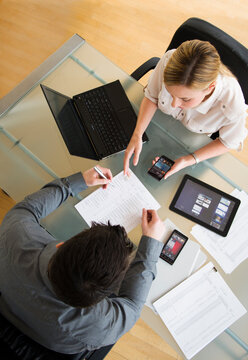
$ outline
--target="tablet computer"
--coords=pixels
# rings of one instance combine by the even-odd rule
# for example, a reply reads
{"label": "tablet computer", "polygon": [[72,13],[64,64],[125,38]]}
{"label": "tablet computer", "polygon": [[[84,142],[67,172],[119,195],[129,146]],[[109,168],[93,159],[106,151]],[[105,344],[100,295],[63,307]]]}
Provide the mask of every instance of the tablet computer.
{"label": "tablet computer", "polygon": [[222,236],[226,236],[229,230],[236,213],[240,204],[240,200],[216,188],[189,175],[185,175],[169,207],[169,209],[193,221]]}

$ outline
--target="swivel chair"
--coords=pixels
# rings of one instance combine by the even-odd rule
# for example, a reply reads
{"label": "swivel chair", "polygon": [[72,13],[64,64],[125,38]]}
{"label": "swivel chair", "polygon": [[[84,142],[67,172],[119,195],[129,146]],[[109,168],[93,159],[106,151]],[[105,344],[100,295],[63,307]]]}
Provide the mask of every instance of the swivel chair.
{"label": "swivel chair", "polygon": [[[229,68],[236,77],[240,85],[243,92],[246,104],[248,104],[248,49],[229,35],[217,27],[201,19],[193,17],[185,21],[176,31],[166,51],[168,50],[177,48],[180,44],[187,40],[191,40],[196,39],[204,41],[209,41],[217,50],[223,63]],[[136,69],[136,70],[130,75],[138,81],[143,76],[149,71],[155,68],[159,60],[157,57],[153,57]]]}
{"label": "swivel chair", "polygon": [[113,345],[106,346],[98,350],[88,352],[84,351],[80,353],[74,354],[66,354],[60,353],[50,350],[39,344],[24,334],[20,331],[12,324],[0,313],[0,345],[1,353],[5,355],[4,359],[15,360],[85,360],[100,360],[104,359],[105,355],[109,352]]}

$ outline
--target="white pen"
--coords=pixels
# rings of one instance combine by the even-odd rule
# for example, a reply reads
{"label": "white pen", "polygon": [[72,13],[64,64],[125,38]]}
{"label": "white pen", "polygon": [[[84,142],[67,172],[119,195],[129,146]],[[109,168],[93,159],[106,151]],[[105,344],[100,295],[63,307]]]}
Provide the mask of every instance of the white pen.
{"label": "white pen", "polygon": [[107,180],[109,180],[102,172],[99,168],[95,166],[94,169],[101,177]]}

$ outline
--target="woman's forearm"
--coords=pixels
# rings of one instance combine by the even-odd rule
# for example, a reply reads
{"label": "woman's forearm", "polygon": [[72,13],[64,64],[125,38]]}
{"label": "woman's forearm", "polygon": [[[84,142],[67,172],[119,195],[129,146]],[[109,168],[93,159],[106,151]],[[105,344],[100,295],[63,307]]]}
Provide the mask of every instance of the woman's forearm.
{"label": "woman's forearm", "polygon": [[203,161],[210,158],[223,154],[229,151],[230,149],[225,146],[219,139],[217,139],[199,149],[194,152],[199,160],[199,161]]}
{"label": "woman's forearm", "polygon": [[[210,158],[223,154],[229,151],[229,150],[225,145],[224,146],[218,138],[210,143],[195,151],[194,153],[199,161],[203,161]],[[178,171],[186,167],[194,165],[196,161],[192,154],[187,154],[189,155],[183,156],[175,160],[175,164],[174,164],[169,172],[165,175],[165,179],[172,175]]]}
{"label": "woman's forearm", "polygon": [[[199,161],[200,162],[216,156],[218,156],[225,153],[229,151],[230,149],[225,146],[218,138],[210,143],[195,151],[194,152],[194,153]],[[189,166],[195,164],[196,161],[194,157],[190,154],[183,157],[185,162],[185,166]]]}

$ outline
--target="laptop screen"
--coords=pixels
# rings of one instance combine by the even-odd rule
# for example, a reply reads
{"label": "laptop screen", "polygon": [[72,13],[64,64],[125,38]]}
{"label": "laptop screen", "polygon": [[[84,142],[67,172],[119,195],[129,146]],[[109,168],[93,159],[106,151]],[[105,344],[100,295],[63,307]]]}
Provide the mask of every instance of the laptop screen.
{"label": "laptop screen", "polygon": [[60,93],[43,85],[40,85],[59,129],[70,154],[85,157],[91,159],[98,159],[95,152],[81,123],[78,118],[78,115],[72,103],[71,98]]}
{"label": "laptop screen", "polygon": [[59,119],[61,115],[64,111],[64,109],[67,103],[70,98],[64,95],[46,87],[42,86],[42,91],[43,89],[44,94],[55,119]]}

